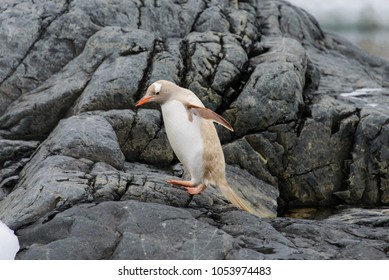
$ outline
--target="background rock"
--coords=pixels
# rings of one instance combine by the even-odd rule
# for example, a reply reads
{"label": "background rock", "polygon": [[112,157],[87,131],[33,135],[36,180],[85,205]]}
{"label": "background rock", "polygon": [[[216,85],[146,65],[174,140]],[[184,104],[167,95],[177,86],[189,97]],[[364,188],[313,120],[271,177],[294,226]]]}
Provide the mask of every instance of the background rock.
{"label": "background rock", "polygon": [[168,143],[158,106],[152,105],[138,110],[134,104],[143,94],[150,83],[159,79],[171,80],[194,91],[206,105],[229,120],[236,130],[232,133],[217,126],[227,162],[227,176],[231,185],[266,217],[274,217],[288,207],[335,207],[341,204],[382,207],[389,204],[388,145],[389,141],[388,62],[365,53],[342,38],[323,32],[315,19],[306,12],[283,1],[140,1],[4,1],[0,10],[0,46],[4,53],[0,60],[0,219],[15,231],[22,243],[18,259],[198,259],[388,259],[387,216],[386,211],[345,210],[320,221],[285,218],[261,219],[235,209],[221,197],[217,189],[210,187],[202,194],[192,198],[183,189],[165,184],[167,179],[186,177]]}

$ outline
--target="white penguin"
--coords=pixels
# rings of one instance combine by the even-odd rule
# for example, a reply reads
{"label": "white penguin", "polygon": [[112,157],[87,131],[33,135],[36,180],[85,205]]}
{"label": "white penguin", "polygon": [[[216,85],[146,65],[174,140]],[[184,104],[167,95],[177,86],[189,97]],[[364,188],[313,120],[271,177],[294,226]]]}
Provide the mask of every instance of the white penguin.
{"label": "white penguin", "polygon": [[229,185],[226,179],[225,172],[225,161],[223,151],[213,121],[233,131],[232,126],[222,117],[204,106],[200,99],[191,91],[166,80],[159,80],[149,86],[146,93],[143,98],[136,103],[136,106],[140,106],[148,102],[155,102],[161,105],[163,119],[168,139],[174,152],[186,170],[191,174],[191,181],[167,180],[168,183],[179,186],[187,190],[188,193],[193,195],[201,193],[210,184],[219,187],[223,195],[235,206],[257,216],[262,216],[256,210],[249,206],[247,202],[240,198]]}

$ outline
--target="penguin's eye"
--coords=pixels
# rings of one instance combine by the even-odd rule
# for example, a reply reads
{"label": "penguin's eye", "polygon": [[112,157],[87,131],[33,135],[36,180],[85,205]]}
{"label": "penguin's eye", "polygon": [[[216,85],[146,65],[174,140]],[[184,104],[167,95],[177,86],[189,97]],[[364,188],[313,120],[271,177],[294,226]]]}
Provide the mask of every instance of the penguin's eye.
{"label": "penguin's eye", "polygon": [[159,92],[155,92],[155,95],[159,95],[160,92],[158,91]]}

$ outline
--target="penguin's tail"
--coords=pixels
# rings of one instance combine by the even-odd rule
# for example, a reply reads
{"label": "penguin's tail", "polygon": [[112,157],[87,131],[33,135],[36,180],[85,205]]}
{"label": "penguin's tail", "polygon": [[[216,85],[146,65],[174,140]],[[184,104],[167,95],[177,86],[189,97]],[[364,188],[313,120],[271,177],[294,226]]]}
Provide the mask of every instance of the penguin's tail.
{"label": "penguin's tail", "polygon": [[260,209],[256,209],[251,206],[249,202],[240,197],[230,186],[226,180],[221,180],[223,181],[219,183],[219,187],[224,197],[229,201],[236,207],[243,210],[248,212],[258,217],[265,218],[273,217],[275,216],[267,211],[260,211]]}

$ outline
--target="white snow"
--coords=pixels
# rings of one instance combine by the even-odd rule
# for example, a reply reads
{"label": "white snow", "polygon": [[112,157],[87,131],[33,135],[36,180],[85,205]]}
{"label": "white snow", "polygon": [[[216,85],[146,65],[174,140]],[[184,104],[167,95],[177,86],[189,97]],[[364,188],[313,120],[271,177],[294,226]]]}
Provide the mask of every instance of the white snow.
{"label": "white snow", "polygon": [[16,254],[20,248],[18,239],[17,237],[12,230],[7,227],[1,220],[0,223],[0,260],[12,260],[15,258]]}
{"label": "white snow", "polygon": [[363,89],[358,89],[352,92],[346,93],[341,93],[340,95],[344,97],[352,97],[363,96],[372,92],[382,91],[382,88],[361,88]]}

